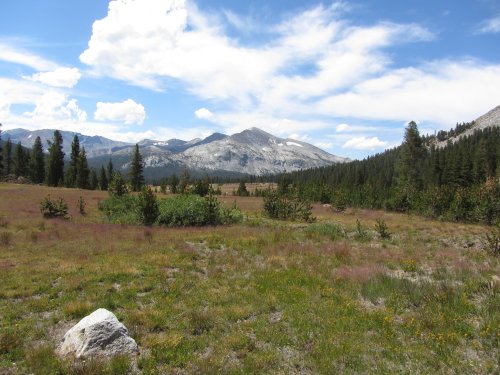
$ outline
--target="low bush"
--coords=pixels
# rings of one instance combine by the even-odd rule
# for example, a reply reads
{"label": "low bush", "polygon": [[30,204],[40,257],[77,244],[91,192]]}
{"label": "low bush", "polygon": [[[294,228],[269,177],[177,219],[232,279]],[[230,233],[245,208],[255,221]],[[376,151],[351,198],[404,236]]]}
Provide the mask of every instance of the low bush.
{"label": "low bush", "polygon": [[312,214],[312,207],[309,201],[300,198],[297,193],[289,194],[281,193],[275,190],[269,190],[264,197],[264,212],[271,218],[276,219],[298,221],[312,222],[315,220]]}
{"label": "low bush", "polygon": [[499,224],[491,230],[486,236],[485,246],[484,247],[487,253],[493,256],[500,257],[500,224]]}
{"label": "low bush", "polygon": [[197,195],[179,195],[159,201],[159,214],[157,222],[161,225],[172,226],[190,226],[215,225],[236,223],[242,221],[243,216],[240,210],[234,208],[230,209],[224,208],[216,198],[211,195],[204,198]]}
{"label": "low bush", "polygon": [[86,213],[85,211],[86,203],[83,197],[81,196],[80,195],[77,205],[78,210],[81,215],[85,215]]}
{"label": "low bush", "polygon": [[367,242],[371,240],[372,238],[371,234],[363,227],[359,220],[360,219],[357,219],[356,224],[356,229],[354,235],[354,237],[357,241],[362,242]]}
{"label": "low bush", "polygon": [[147,225],[152,225],[157,219],[159,212],[157,199],[155,194],[150,187],[144,187],[138,197],[138,202],[139,216],[142,224]]}
{"label": "low bush", "polygon": [[68,211],[68,206],[66,202],[61,197],[56,200],[52,200],[49,194],[40,204],[40,210],[42,214],[45,218],[54,218],[58,217],[63,218],[69,218]]}
{"label": "low bush", "polygon": [[138,198],[135,196],[127,194],[121,196],[112,194],[108,199],[104,200],[99,203],[99,208],[104,214],[109,222],[117,224],[139,224],[140,220],[138,208]]}
{"label": "low bush", "polygon": [[388,240],[391,238],[391,234],[388,229],[388,227],[384,220],[380,219],[376,219],[375,229],[379,235],[380,235],[381,239]]}
{"label": "low bush", "polygon": [[241,222],[243,219],[243,213],[237,208],[226,209],[221,204],[212,194],[204,198],[197,195],[178,195],[157,201],[153,192],[147,188],[137,196],[126,194],[121,196],[113,195],[99,204],[99,208],[104,214],[109,222],[120,224],[136,224],[150,225],[155,224],[170,226],[195,226],[228,224]]}

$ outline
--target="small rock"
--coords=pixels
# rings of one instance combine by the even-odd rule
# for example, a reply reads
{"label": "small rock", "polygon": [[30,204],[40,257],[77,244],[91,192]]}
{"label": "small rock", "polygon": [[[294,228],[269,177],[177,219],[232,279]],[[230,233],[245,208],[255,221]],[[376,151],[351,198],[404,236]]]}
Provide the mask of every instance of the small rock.
{"label": "small rock", "polygon": [[59,353],[63,356],[71,355],[77,358],[82,358],[92,356],[111,356],[138,353],[138,348],[135,340],[128,336],[128,329],[121,323],[120,323],[114,314],[106,309],[100,308],[84,318],[78,323],[66,332],[62,341]]}
{"label": "small rock", "polygon": [[282,320],[283,314],[281,311],[277,311],[272,313],[269,315],[269,322],[273,324],[276,323],[280,322]]}

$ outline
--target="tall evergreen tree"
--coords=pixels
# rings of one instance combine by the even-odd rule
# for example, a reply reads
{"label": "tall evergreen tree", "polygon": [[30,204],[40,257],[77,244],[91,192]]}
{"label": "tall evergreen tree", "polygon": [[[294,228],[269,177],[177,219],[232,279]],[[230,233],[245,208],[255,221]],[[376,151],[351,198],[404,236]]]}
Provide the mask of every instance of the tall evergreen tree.
{"label": "tall evergreen tree", "polygon": [[28,172],[28,162],[27,153],[23,148],[20,142],[18,142],[15,148],[13,159],[13,172],[16,177],[23,176],[27,176]]}
{"label": "tall evergreen tree", "polygon": [[47,171],[46,176],[48,186],[60,186],[64,180],[64,153],[62,150],[63,139],[61,134],[57,129],[54,133],[52,141],[48,141],[49,147],[49,153],[47,165]]}
{"label": "tall evergreen tree", "polygon": [[188,170],[185,168],[180,178],[178,185],[178,189],[179,193],[183,194],[188,192],[188,189],[190,181],[190,176]]}
{"label": "tall evergreen tree", "polygon": [[68,168],[65,175],[65,179],[66,179],[65,183],[67,187],[77,187],[77,180],[79,172],[78,171],[78,161],[80,154],[80,145],[78,136],[75,133],[71,146],[71,150],[69,164]]}
{"label": "tall evergreen tree", "polygon": [[142,158],[140,153],[138,144],[136,144],[132,158],[130,174],[130,181],[132,189],[135,193],[141,190],[143,185],[144,185],[143,166]]}
{"label": "tall evergreen tree", "polygon": [[170,192],[173,194],[177,193],[179,183],[179,179],[175,173],[171,175],[168,180],[168,184],[170,189]]}
{"label": "tall evergreen tree", "polygon": [[107,176],[108,184],[111,183],[112,180],[114,175],[114,167],[111,159],[110,159],[107,166]]}
{"label": "tall evergreen tree", "polygon": [[108,180],[104,166],[101,166],[99,177],[98,182],[99,180],[99,186],[100,190],[104,191],[108,190]]}
{"label": "tall evergreen tree", "polygon": [[89,185],[89,189],[92,190],[96,190],[99,185],[99,182],[96,170],[93,167],[90,171]]}
{"label": "tall evergreen tree", "polygon": [[12,143],[10,139],[11,138],[8,138],[4,149],[4,171],[5,175],[8,175],[12,173],[13,164],[12,157]]}
{"label": "tall evergreen tree", "polygon": [[43,148],[41,139],[38,135],[33,145],[30,161],[30,176],[31,180],[35,183],[43,183],[45,176],[45,158],[43,152]]}
{"label": "tall evergreen tree", "polygon": [[399,174],[400,184],[404,186],[409,186],[417,189],[421,189],[423,184],[422,177],[422,161],[425,156],[426,151],[419,133],[417,125],[414,121],[408,123],[405,131],[404,142],[401,149],[399,164]]}
{"label": "tall evergreen tree", "polygon": [[76,180],[76,187],[82,189],[87,189],[89,186],[89,176],[90,172],[87,161],[85,148],[83,147],[80,151],[78,155],[76,167],[76,173],[77,171]]}

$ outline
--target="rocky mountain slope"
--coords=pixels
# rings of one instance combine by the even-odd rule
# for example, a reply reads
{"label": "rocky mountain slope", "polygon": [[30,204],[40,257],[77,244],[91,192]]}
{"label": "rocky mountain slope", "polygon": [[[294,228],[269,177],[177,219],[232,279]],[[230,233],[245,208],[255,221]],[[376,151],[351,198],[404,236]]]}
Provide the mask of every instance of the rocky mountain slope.
{"label": "rocky mountain slope", "polygon": [[485,114],[477,118],[473,123],[472,127],[466,130],[462,133],[454,137],[449,138],[445,141],[437,142],[434,144],[439,148],[445,147],[450,140],[453,144],[454,143],[464,137],[470,136],[472,134],[477,130],[485,129],[489,127],[500,126],[500,105],[499,105]]}
{"label": "rocky mountain slope", "polygon": [[[251,174],[255,175],[272,174],[328,165],[347,161],[348,159],[330,154],[310,144],[291,139],[285,139],[276,137],[257,128],[252,128],[230,136],[219,133],[215,133],[204,139],[196,139],[189,141],[174,139],[163,141],[145,139],[138,143],[145,166],[145,173],[147,177],[158,177],[181,172],[184,168],[201,174],[207,173],[211,175]],[[81,146],[85,147],[89,160],[89,164],[96,167],[107,163],[110,158],[114,161],[115,167],[124,171],[128,169],[133,148],[132,144],[114,141],[98,136],[91,137],[78,134]],[[40,136],[46,149],[46,141],[52,138],[53,130],[30,131],[22,129],[4,131],[3,139],[11,138],[12,143],[20,142],[24,147],[31,147],[36,137]],[[63,138],[64,152],[69,154],[74,133],[62,131]]]}
{"label": "rocky mountain slope", "polygon": [[[71,149],[71,145],[74,135],[77,134],[80,142],[80,146],[85,148],[88,159],[89,158],[110,154],[121,147],[127,146],[131,146],[131,144],[123,142],[115,141],[99,136],[88,136],[77,133],[66,131],[60,131],[63,139],[63,151],[68,155]],[[31,131],[24,129],[13,129],[11,130],[7,130],[2,133],[2,140],[7,140],[9,137],[14,145],[21,141],[23,147],[31,148],[37,136],[40,136],[44,150],[47,150],[48,146],[47,142],[53,139],[54,129],[47,129]]]}

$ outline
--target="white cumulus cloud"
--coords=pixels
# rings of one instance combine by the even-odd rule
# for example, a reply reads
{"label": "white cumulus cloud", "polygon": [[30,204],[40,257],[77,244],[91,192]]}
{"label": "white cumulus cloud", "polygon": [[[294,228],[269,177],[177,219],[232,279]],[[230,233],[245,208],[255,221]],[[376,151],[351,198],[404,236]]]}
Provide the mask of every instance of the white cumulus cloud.
{"label": "white cumulus cloud", "polygon": [[209,110],[205,108],[201,108],[195,111],[195,115],[198,119],[202,119],[209,120],[214,118],[214,114]]}
{"label": "white cumulus cloud", "polygon": [[379,137],[366,138],[368,137],[354,137],[343,144],[342,148],[348,149],[363,150],[373,150],[380,149],[386,147],[389,143],[379,140]]}
{"label": "white cumulus cloud", "polygon": [[131,99],[128,99],[122,102],[116,103],[97,102],[96,109],[94,115],[94,119],[98,121],[121,121],[128,125],[135,124],[142,124],[146,116],[146,113],[143,105],[138,103]]}
{"label": "white cumulus cloud", "polygon": [[24,115],[32,118],[33,121],[48,126],[53,126],[56,124],[69,121],[70,122],[84,122],[87,118],[87,113],[79,107],[76,99],[70,99],[68,95],[55,91],[49,91],[40,96],[36,101],[35,109],[31,112],[26,112]]}
{"label": "white cumulus cloud", "polygon": [[68,68],[62,67],[48,72],[43,72],[37,73],[32,75],[31,79],[36,82],[39,82],[49,86],[67,88],[71,88],[75,86],[81,78],[81,74],[78,68]]}
{"label": "white cumulus cloud", "polygon": [[[279,23],[267,26],[264,41],[245,44],[245,38],[232,37],[227,30],[252,31],[254,20],[222,10],[219,17],[201,12],[194,1],[176,0],[109,1],[107,16],[93,23],[92,35],[79,60],[90,67],[94,74],[115,78],[131,84],[156,90],[169,90],[169,83],[181,84],[188,92],[210,103],[217,103],[217,113],[213,116],[201,108],[194,114],[199,118],[210,120],[229,134],[255,125],[278,135],[336,128],[333,124],[348,120],[362,125],[364,120],[370,120],[370,126],[348,125],[337,127],[337,134],[349,137],[356,135],[364,136],[364,143],[358,140],[358,147],[383,147],[374,130],[378,121],[397,121],[419,120],[447,129],[459,121],[469,121],[497,105],[500,94],[500,65],[457,57],[425,62],[419,60],[401,67],[398,63],[397,46],[410,43],[425,43],[436,38],[432,30],[415,23],[375,22],[361,25],[346,16],[347,5],[343,2],[316,6],[288,15]],[[490,31],[496,28],[495,20],[484,24]]]}

